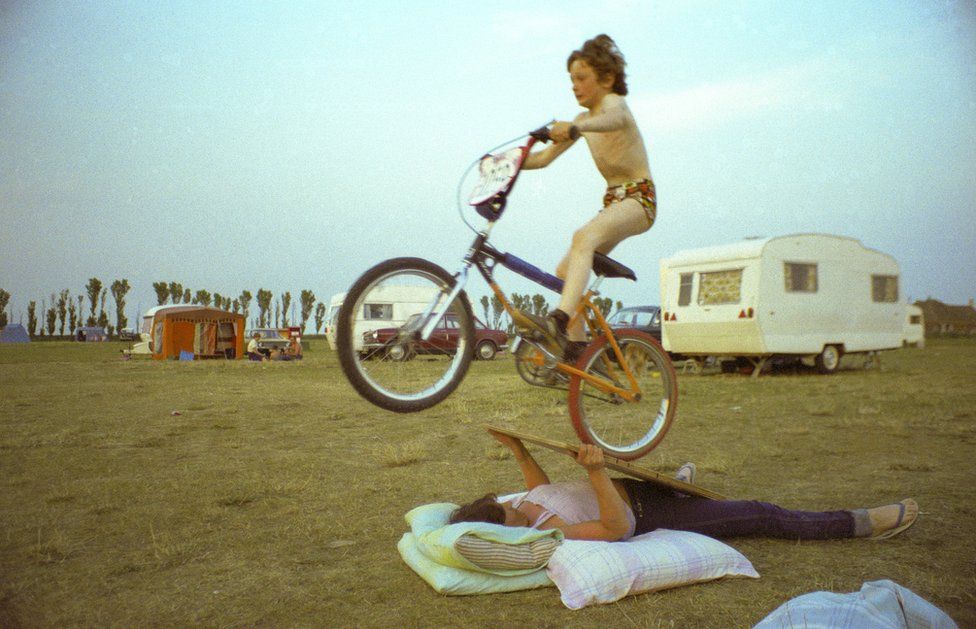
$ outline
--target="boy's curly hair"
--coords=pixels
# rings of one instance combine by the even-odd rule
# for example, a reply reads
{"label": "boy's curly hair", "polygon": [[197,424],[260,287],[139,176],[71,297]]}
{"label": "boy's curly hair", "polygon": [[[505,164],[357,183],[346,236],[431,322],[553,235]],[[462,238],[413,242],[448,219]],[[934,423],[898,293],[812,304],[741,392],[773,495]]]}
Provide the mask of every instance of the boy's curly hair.
{"label": "boy's curly hair", "polygon": [[470,503],[461,506],[452,512],[448,521],[452,524],[460,522],[486,522],[496,524],[505,524],[505,510],[497,501],[496,494],[486,494],[486,495]]}
{"label": "boy's curly hair", "polygon": [[611,74],[616,78],[611,91],[623,96],[628,93],[625,70],[626,63],[622,54],[612,38],[605,34],[601,34],[586,41],[581,48],[572,52],[567,61],[567,71],[575,60],[583,60],[596,71],[598,78],[602,79]]}

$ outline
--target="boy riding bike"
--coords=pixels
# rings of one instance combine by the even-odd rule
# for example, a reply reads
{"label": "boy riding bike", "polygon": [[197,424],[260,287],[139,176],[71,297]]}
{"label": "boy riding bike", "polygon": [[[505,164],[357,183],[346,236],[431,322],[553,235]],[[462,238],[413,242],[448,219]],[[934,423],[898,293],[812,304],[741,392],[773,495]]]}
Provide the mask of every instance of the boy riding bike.
{"label": "boy riding bike", "polygon": [[540,151],[529,154],[522,169],[536,169],[545,167],[571,147],[580,135],[586,140],[595,163],[608,185],[601,210],[595,217],[574,233],[569,250],[557,267],[556,275],[565,281],[559,305],[545,318],[522,313],[528,321],[516,321],[516,325],[524,329],[532,326],[543,332],[549,345],[558,347],[567,361],[574,362],[586,345],[585,325],[580,318],[570,319],[585,289],[592,269],[594,252],[608,253],[624,239],[648,231],[656,219],[656,196],[643,140],[624,98],[627,93],[624,57],[609,36],[602,34],[587,41],[569,56],[567,64],[577,102],[586,109],[571,122],[555,122],[551,130],[552,143]]}

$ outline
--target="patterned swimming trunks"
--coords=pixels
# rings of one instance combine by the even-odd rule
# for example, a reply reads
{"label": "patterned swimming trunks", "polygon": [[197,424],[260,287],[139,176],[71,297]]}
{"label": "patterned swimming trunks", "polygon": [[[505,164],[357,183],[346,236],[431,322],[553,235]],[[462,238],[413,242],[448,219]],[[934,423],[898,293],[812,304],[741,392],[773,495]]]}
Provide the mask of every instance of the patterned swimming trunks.
{"label": "patterned swimming trunks", "polygon": [[616,186],[608,187],[603,199],[603,207],[608,207],[611,203],[630,198],[637,200],[643,208],[649,223],[649,227],[653,225],[656,219],[656,193],[653,181],[645,179],[634,182],[629,182]]}

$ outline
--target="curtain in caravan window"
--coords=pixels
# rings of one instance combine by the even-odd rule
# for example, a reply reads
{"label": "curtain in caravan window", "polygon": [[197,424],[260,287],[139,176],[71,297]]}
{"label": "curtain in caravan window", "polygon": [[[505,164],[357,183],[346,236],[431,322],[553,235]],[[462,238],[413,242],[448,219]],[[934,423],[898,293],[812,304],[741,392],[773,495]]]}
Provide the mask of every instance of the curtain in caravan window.
{"label": "curtain in caravan window", "polygon": [[392,304],[365,303],[364,306],[364,319],[371,320],[392,320]]}
{"label": "curtain in caravan window", "polygon": [[701,273],[699,281],[698,301],[699,305],[708,305],[731,304],[739,303],[741,296],[741,284],[743,268],[713,272]]}
{"label": "curtain in caravan window", "polygon": [[680,275],[680,286],[678,302],[678,306],[686,306],[691,303],[691,299],[694,273],[684,273]]}
{"label": "curtain in caravan window", "polygon": [[784,267],[785,289],[788,292],[817,292],[818,287],[817,278],[817,264],[795,263],[785,262]]}
{"label": "curtain in caravan window", "polygon": [[892,303],[898,301],[898,277],[889,275],[872,275],[872,298],[874,302],[883,302]]}

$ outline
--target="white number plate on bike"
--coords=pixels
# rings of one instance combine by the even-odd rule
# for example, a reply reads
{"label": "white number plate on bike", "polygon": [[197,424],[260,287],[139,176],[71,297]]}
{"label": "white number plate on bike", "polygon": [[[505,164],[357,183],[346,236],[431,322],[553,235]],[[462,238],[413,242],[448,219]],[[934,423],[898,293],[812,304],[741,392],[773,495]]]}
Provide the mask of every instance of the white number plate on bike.
{"label": "white number plate on bike", "polygon": [[476,206],[491,199],[501,192],[506,191],[517,174],[523,157],[523,152],[521,148],[514,148],[496,155],[486,155],[481,161],[479,167],[480,174],[478,182],[469,196],[469,205]]}

